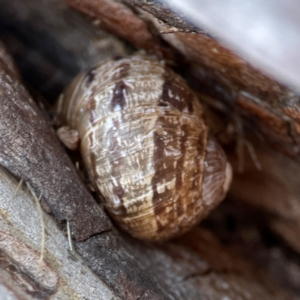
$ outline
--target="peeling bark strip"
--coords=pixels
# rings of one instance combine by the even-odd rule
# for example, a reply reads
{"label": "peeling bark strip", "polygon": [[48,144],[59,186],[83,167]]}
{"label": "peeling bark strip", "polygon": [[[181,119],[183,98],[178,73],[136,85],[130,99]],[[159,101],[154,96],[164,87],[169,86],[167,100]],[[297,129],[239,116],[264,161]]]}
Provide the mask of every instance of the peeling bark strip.
{"label": "peeling bark strip", "polygon": [[37,195],[41,194],[58,221],[68,220],[71,226],[72,232],[77,240],[83,240],[94,234],[110,229],[110,223],[106,216],[89,193],[80,180],[73,165],[68,157],[61,147],[58,141],[35,104],[18,80],[13,72],[7,68],[6,64],[0,59],[0,163],[14,174],[30,184],[34,189]]}
{"label": "peeling bark strip", "polygon": [[200,32],[201,30],[191,23],[185,16],[181,15],[180,16],[174,13],[169,6],[165,3],[159,3],[165,1],[151,1],[145,0],[147,1],[133,0],[123,0],[129,4],[138,7],[151,14],[152,14],[157,18],[165,22],[170,26],[170,30],[188,32]]}
{"label": "peeling bark strip", "polygon": [[94,18],[100,18],[106,28],[115,33],[122,38],[130,41],[134,45],[139,48],[143,48],[153,52],[158,55],[161,55],[160,50],[148,29],[146,24],[140,19],[127,7],[123,4],[115,1],[107,0],[89,1],[68,0],[67,2],[72,6],[81,11]]}
{"label": "peeling bark strip", "polygon": [[56,291],[59,279],[57,274],[49,265],[44,262],[41,268],[39,266],[39,253],[22,242],[18,240],[8,233],[8,232],[0,230],[0,268],[5,269],[9,269],[13,277],[15,284],[20,286],[28,294],[43,299],[52,294]]}
{"label": "peeling bark strip", "polygon": [[[103,0],[67,0],[68,4],[80,11],[93,18],[101,20],[101,26],[107,29],[112,33],[121,38],[129,42],[138,49],[144,49],[149,53],[154,54],[161,58],[165,58],[173,62],[180,58],[179,53],[170,49],[170,47],[162,42],[158,33],[156,35],[152,26],[149,27],[146,21],[137,16],[128,6],[121,1]],[[127,2],[130,6],[130,1]]]}

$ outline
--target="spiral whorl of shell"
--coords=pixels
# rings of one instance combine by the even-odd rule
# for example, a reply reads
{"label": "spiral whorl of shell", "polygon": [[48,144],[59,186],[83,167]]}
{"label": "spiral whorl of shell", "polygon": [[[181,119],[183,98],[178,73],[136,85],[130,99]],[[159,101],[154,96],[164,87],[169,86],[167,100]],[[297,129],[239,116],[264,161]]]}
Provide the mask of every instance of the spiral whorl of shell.
{"label": "spiral whorl of shell", "polygon": [[106,207],[110,215],[122,228],[138,238],[149,240],[165,240],[185,232],[206,215],[208,211],[223,199],[228,189],[231,178],[231,169],[222,150],[214,140],[208,138],[208,130],[203,118],[203,110],[195,95],[182,78],[166,67],[164,63],[144,56],[135,56],[128,58],[107,61],[98,65],[84,74],[79,75],[60,98],[58,104],[58,112],[67,124],[78,131],[81,141],[81,152],[90,178],[104,198]]}

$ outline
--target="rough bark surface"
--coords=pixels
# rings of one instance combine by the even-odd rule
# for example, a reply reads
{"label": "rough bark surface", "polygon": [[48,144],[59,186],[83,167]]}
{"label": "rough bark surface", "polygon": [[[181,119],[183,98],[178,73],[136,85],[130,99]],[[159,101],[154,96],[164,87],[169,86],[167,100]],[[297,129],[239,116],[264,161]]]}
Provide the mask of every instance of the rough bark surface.
{"label": "rough bark surface", "polygon": [[[76,253],[70,251],[67,238],[58,226],[52,216],[46,214],[40,215],[35,201],[24,186],[15,194],[16,189],[18,185],[18,180],[11,175],[4,169],[0,166],[0,288],[2,292],[0,294],[1,299],[104,299],[118,299],[112,291],[107,285],[93,274]],[[45,235],[46,240],[45,245],[45,249],[44,263],[39,263],[40,258],[41,240],[42,231],[41,224],[41,217],[43,217],[46,230]]]}
{"label": "rough bark surface", "polygon": [[248,152],[245,149],[244,164],[244,168],[243,172],[238,172],[238,161],[234,150],[229,157],[235,171],[234,178],[229,197],[237,201],[243,201],[258,208],[267,213],[269,225],[283,237],[295,250],[300,251],[299,231],[300,229],[300,200],[299,202],[300,189],[299,180],[300,166],[290,158],[276,151],[255,137],[249,137],[249,139],[255,147],[257,158],[261,165],[261,170],[257,170],[255,165]]}
{"label": "rough bark surface", "polygon": [[[32,299],[33,295],[37,299],[86,299],[220,299],[227,297],[234,299],[291,299],[292,296],[282,290],[272,282],[266,274],[226,251],[209,232],[198,229],[175,241],[159,245],[145,244],[132,238],[123,235],[116,231],[104,233],[82,242],[78,242],[74,244],[79,256],[74,252],[70,251],[66,236],[57,226],[51,216],[43,213],[45,229],[46,244],[44,263],[39,268],[39,262],[41,242],[41,218],[34,199],[23,187],[14,195],[19,182],[4,169],[0,168],[0,285],[6,296],[10,293],[14,295],[15,299]],[[94,275],[86,265],[90,267],[98,276]]]}
{"label": "rough bark surface", "polygon": [[2,146],[0,149],[0,164],[6,167],[14,174],[29,184],[34,188],[36,195],[41,196],[47,204],[56,218],[59,222],[66,221],[70,222],[73,233],[76,239],[83,240],[94,234],[110,229],[110,222],[106,216],[96,203],[83,184],[76,172],[75,168],[59,143],[50,126],[45,119],[34,102],[19,81],[17,77],[8,67],[6,63],[0,60],[0,143]]}
{"label": "rough bark surface", "polygon": [[[300,274],[299,255],[290,249],[284,241],[270,228],[269,221],[265,212],[258,209],[241,201],[232,201],[228,199],[219,206],[201,225],[208,229],[224,244],[234,253],[250,261],[255,265],[266,270],[279,282],[281,286],[299,296],[300,288]],[[284,233],[288,236],[290,234]]]}
{"label": "rough bark surface", "polygon": [[177,31],[190,32],[198,32],[202,31],[190,22],[188,20],[184,15],[180,15],[173,13],[171,7],[166,5],[163,1],[155,0],[156,1],[142,0],[126,0],[123,2],[127,3],[133,7],[137,7],[153,15],[160,20],[168,24],[170,28],[167,32]]}

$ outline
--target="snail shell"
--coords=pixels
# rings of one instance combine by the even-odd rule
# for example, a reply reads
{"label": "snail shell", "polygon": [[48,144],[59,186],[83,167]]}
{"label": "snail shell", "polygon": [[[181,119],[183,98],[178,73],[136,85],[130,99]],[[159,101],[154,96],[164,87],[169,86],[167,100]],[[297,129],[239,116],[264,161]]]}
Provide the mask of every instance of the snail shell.
{"label": "snail shell", "polygon": [[229,187],[231,179],[231,168],[220,146],[212,139],[208,137],[208,129],[204,121],[202,108],[197,98],[182,78],[166,67],[164,63],[144,56],[135,56],[128,58],[107,61],[98,65],[84,74],[78,75],[58,101],[58,113],[68,125],[78,131],[81,142],[81,152],[90,178],[104,198],[106,208],[113,219],[124,229],[136,237],[147,240],[165,240],[185,232],[207,215],[207,213],[223,199]]}

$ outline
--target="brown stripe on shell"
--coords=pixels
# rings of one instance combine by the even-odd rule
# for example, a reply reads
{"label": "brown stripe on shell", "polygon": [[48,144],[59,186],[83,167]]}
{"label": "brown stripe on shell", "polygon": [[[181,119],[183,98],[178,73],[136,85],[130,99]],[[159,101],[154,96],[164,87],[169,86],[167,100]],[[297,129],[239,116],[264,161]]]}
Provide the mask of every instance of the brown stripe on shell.
{"label": "brown stripe on shell", "polygon": [[164,83],[162,89],[162,96],[158,104],[160,106],[168,106],[170,105],[180,111],[185,111],[191,113],[193,112],[193,95],[190,90],[186,87],[184,82],[183,81],[176,84],[173,77],[168,76],[165,74],[165,78]]}
{"label": "brown stripe on shell", "polygon": [[[175,236],[179,235],[186,231],[200,219],[203,214],[203,210],[201,192],[203,165],[203,159],[205,155],[206,137],[206,126],[203,122],[196,131],[200,132],[197,139],[196,152],[194,159],[194,168],[191,175],[194,179],[192,182],[183,182],[182,174],[185,172],[184,162],[185,163],[186,144],[187,138],[195,128],[191,123],[185,124],[181,124],[181,114],[178,120],[178,128],[181,136],[172,135],[174,124],[168,122],[166,115],[158,118],[156,127],[160,128],[171,129],[165,134],[169,139],[171,135],[174,143],[166,145],[164,138],[156,131],[154,135],[155,151],[154,156],[155,176],[153,177],[152,184],[154,193],[153,198],[153,205],[155,212],[158,230],[161,234],[160,238],[163,239],[164,235]],[[180,77],[172,76],[172,73],[165,72],[163,75],[164,79],[164,83],[162,87],[162,95],[158,102],[158,106],[169,108],[174,108],[184,113],[193,115],[194,111],[194,104],[197,110],[196,115],[202,116],[202,110],[195,95],[191,92],[184,82]],[[175,187],[171,191],[166,188],[164,193],[158,193],[157,189],[158,184],[162,184],[163,180],[168,181],[168,173],[175,177]],[[166,147],[168,146],[178,150],[181,155],[175,159],[168,160],[165,155]],[[193,193],[189,191],[196,191],[193,198],[190,202],[186,201],[188,196]],[[192,215],[194,219],[192,223],[190,220]],[[179,218],[182,221],[178,222]]]}
{"label": "brown stripe on shell", "polygon": [[206,135],[206,131],[203,131],[199,133],[197,144],[197,156],[195,156],[194,163],[195,168],[194,177],[192,188],[197,189],[200,191],[202,188],[202,180],[203,176],[202,176],[204,168],[204,164],[202,162],[203,157],[205,157],[206,153],[207,139]]}
{"label": "brown stripe on shell", "polygon": [[[126,101],[125,94],[127,91],[127,87],[123,81],[120,81],[116,83],[116,84],[113,91],[113,96],[111,102],[111,107],[112,111],[121,110],[123,110],[126,105]],[[120,109],[117,108],[120,107]]]}
{"label": "brown stripe on shell", "polygon": [[91,68],[89,71],[86,72],[85,86],[87,87],[91,86],[90,85],[93,81],[95,77],[96,71],[96,67]]}
{"label": "brown stripe on shell", "polygon": [[180,190],[181,187],[183,182],[182,181],[182,176],[181,170],[183,169],[184,157],[183,153],[185,153],[185,143],[187,139],[188,128],[185,128],[188,126],[182,126],[182,133],[180,139],[180,151],[182,154],[177,163],[176,168],[176,189],[179,190]]}
{"label": "brown stripe on shell", "polygon": [[[195,125],[187,124],[180,125],[181,121],[181,116],[175,115],[177,119],[178,125],[174,127],[174,113],[165,111],[165,115],[158,118],[156,128],[158,128],[154,134],[155,152],[154,151],[153,163],[155,167],[155,174],[152,180],[153,193],[153,206],[156,218],[158,230],[161,239],[165,236],[176,235],[181,234],[190,228],[202,216],[201,193],[202,176],[201,176],[206,139],[206,135],[202,131],[198,136],[197,141],[198,147],[195,146],[194,161],[190,174],[194,180],[188,182],[189,178],[184,182],[182,176],[186,169],[185,165],[186,161],[187,145],[187,139],[193,131],[200,131],[206,128],[195,128]],[[175,179],[175,183],[171,190],[166,185],[163,191],[159,191],[159,186],[171,181]],[[187,197],[194,194],[194,201],[187,201]],[[171,151],[175,154],[168,156],[165,154]],[[173,122],[168,122],[168,117],[172,117]],[[190,222],[191,216],[194,216],[194,221]]]}
{"label": "brown stripe on shell", "polygon": [[[88,170],[89,178],[92,183],[95,183],[97,178],[96,170],[96,166],[97,160],[95,153],[91,151],[89,154],[89,159],[91,163],[90,164],[90,169]],[[88,135],[89,143],[90,147],[93,147],[94,143],[93,132],[90,132]],[[97,186],[94,187],[97,188]]]}
{"label": "brown stripe on shell", "polygon": [[[153,163],[155,170],[155,174],[152,179],[153,199],[153,206],[157,223],[158,231],[163,231],[169,224],[174,222],[175,217],[175,211],[171,210],[168,214],[166,211],[174,197],[174,189],[168,189],[166,186],[164,191],[159,192],[159,185],[161,185],[171,180],[173,176],[177,177],[176,171],[174,167],[174,160],[168,159],[165,154],[166,146],[163,135],[165,132],[162,130],[157,130],[154,134],[153,140],[154,144],[154,150]],[[157,125],[158,129],[162,129],[161,124],[167,125],[163,122],[167,120],[164,116],[157,119]],[[170,134],[170,131],[165,134]],[[176,180],[175,184],[178,182]]]}
{"label": "brown stripe on shell", "polygon": [[117,61],[124,59],[124,56],[120,55],[114,55],[112,58],[112,60]]}
{"label": "brown stripe on shell", "polygon": [[[126,213],[126,209],[124,206],[124,200],[123,198],[125,195],[126,194],[124,189],[123,188],[119,179],[122,176],[121,171],[119,167],[117,167],[114,160],[110,160],[110,162],[112,166],[111,172],[111,176],[115,176],[114,177],[118,185],[113,187],[113,192],[116,197],[118,197],[119,201],[119,205],[118,206],[114,206],[114,214],[121,215],[125,215]],[[112,151],[116,150],[115,149],[115,144],[112,144],[112,147],[108,148]]]}
{"label": "brown stripe on shell", "polygon": [[95,113],[96,105],[96,101],[93,96],[92,98],[91,96],[91,98],[87,103],[86,107],[88,112],[90,112],[89,121],[90,119],[91,124],[93,124],[95,119]]}
{"label": "brown stripe on shell", "polygon": [[[184,155],[186,148],[185,144],[187,140],[187,137],[188,129],[186,125],[181,126],[181,134],[179,137],[179,147],[178,147],[181,154],[179,158],[176,162],[175,175],[176,173],[175,193],[176,194],[172,197],[179,197],[175,200],[179,202],[177,203],[182,203],[182,196],[180,193],[182,186],[183,182],[182,181],[182,170],[184,170],[184,159],[185,159]],[[182,205],[179,204],[176,208],[176,213],[177,217],[182,215],[184,214],[184,210],[182,206]]]}

